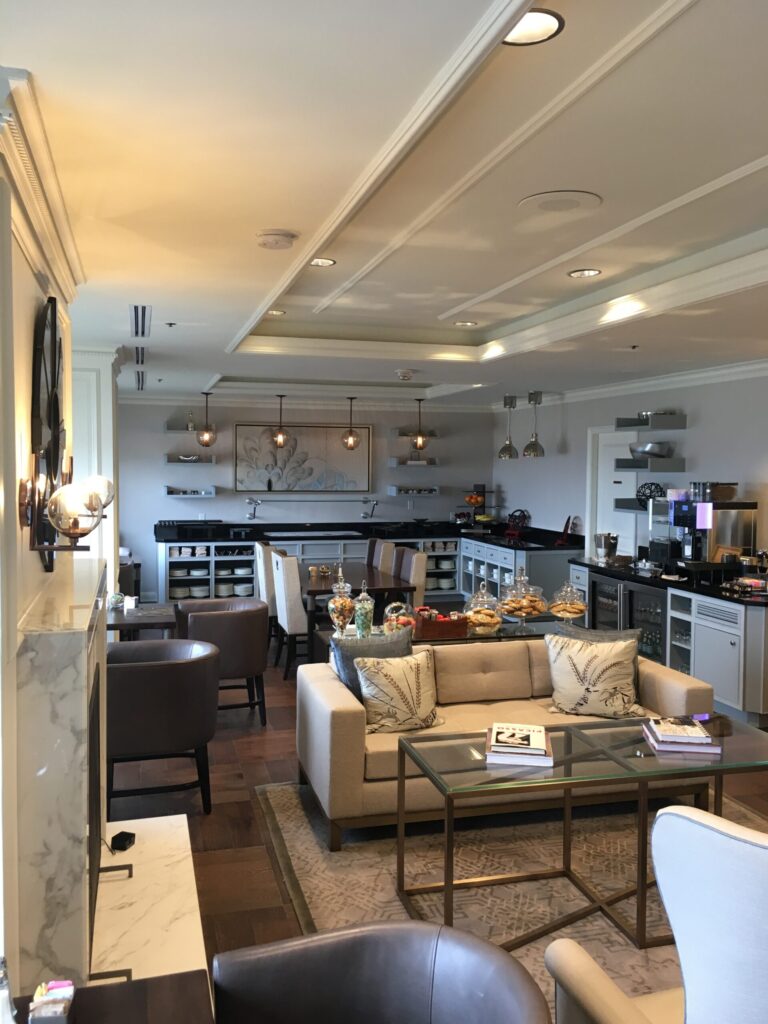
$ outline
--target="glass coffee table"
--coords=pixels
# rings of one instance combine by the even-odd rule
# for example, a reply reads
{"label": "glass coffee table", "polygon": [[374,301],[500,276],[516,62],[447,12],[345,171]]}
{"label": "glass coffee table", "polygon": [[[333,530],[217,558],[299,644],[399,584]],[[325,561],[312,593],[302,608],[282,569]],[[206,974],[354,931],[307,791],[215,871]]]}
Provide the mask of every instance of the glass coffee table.
{"label": "glass coffee table", "polygon": [[[718,714],[711,720],[721,734],[722,754],[709,759],[698,755],[656,755],[643,739],[642,719],[600,721],[548,728],[555,762],[552,768],[487,766],[484,759],[486,733],[401,735],[398,749],[397,892],[411,918],[421,917],[411,897],[420,894],[443,891],[445,924],[453,925],[454,890],[552,878],[566,877],[588,899],[588,904],[501,944],[507,950],[517,948],[594,913],[602,912],[640,949],[674,942],[671,934],[647,935],[647,893],[655,881],[648,876],[649,784],[664,781],[693,793],[696,806],[708,810],[710,779],[714,785],[714,814],[721,815],[725,775],[768,769],[768,734]],[[463,801],[489,797],[500,798],[482,807],[485,815],[513,811],[510,798],[521,792],[547,797],[547,791],[561,791],[563,803],[562,866],[528,873],[503,874],[454,879],[454,823]],[[582,787],[614,786],[629,783],[636,791],[638,817],[636,885],[602,896],[572,865],[572,816],[574,791]],[[410,759],[440,792],[444,800],[444,881],[410,887],[405,884],[405,809],[406,759]],[[634,922],[619,911],[616,904],[636,896]]]}

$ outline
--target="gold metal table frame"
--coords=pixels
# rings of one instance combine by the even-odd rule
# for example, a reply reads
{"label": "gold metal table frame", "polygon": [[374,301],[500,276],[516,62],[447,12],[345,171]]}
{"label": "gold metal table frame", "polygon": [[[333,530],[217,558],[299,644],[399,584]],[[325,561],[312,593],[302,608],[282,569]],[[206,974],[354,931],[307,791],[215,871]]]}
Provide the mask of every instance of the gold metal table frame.
{"label": "gold metal table frame", "polygon": [[[464,793],[444,792],[444,881],[408,887],[405,883],[405,824],[406,757],[423,770],[414,756],[412,741],[401,735],[398,746],[397,808],[397,893],[410,918],[422,919],[412,896],[442,891],[444,895],[444,924],[451,926],[454,919],[454,894],[456,890],[566,877],[589,901],[584,906],[500,943],[502,949],[513,950],[598,912],[603,913],[639,950],[674,943],[672,933],[648,936],[647,913],[648,890],[657,883],[648,873],[649,781],[699,782],[693,791],[695,806],[708,811],[710,778],[714,783],[713,812],[722,816],[724,774],[768,769],[768,763],[744,766],[705,762],[700,765],[688,764],[685,771],[654,772],[651,780],[629,774],[625,779],[637,787],[638,823],[636,885],[602,896],[572,865],[572,829],[573,791],[578,788],[600,786],[600,779],[560,779],[545,786],[535,780],[502,790],[498,794],[537,792],[554,788],[563,789],[562,866],[533,872],[500,874],[456,879],[454,869],[456,804],[464,800],[491,795],[474,789]],[[634,923],[617,909],[616,905],[634,896],[637,900]],[[488,805],[485,813],[492,815],[520,809],[500,799],[498,803]],[[575,727],[559,726],[551,731],[563,731],[566,738],[566,759],[570,753]],[[441,734],[440,740],[456,739],[477,740],[479,734],[455,735]],[[571,759],[588,759],[589,753],[582,751]],[[593,753],[611,756],[609,750],[600,747]],[[616,776],[609,776],[604,784],[617,784]],[[619,726],[628,724],[618,720],[614,724]],[[431,779],[439,790],[445,789]]]}

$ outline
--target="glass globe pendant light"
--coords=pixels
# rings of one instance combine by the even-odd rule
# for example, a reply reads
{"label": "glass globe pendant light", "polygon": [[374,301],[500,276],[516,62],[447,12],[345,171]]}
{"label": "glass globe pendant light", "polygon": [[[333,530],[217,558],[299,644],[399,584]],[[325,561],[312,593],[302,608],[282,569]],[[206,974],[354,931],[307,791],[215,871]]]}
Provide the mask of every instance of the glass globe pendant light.
{"label": "glass globe pendant light", "polygon": [[415,399],[418,405],[418,421],[417,432],[413,435],[411,440],[412,448],[417,451],[422,451],[426,449],[430,439],[425,434],[422,429],[421,412],[421,404],[424,399]]}
{"label": "glass globe pendant light", "polygon": [[103,475],[91,475],[81,482],[80,486],[89,492],[98,495],[104,509],[111,505],[115,496],[114,483]]}
{"label": "glass globe pendant light", "polygon": [[345,450],[352,451],[356,450],[359,446],[361,440],[360,435],[357,431],[353,429],[352,422],[352,404],[356,399],[352,397],[347,397],[350,404],[349,413],[349,427],[342,433],[341,438],[342,444]]}
{"label": "glass globe pendant light", "polygon": [[54,491],[47,504],[47,515],[50,523],[57,532],[70,538],[74,545],[77,541],[91,533],[100,523],[103,513],[103,507],[99,495],[82,484],[68,484]]}
{"label": "glass globe pendant light", "polygon": [[528,393],[528,403],[534,407],[533,431],[530,439],[523,449],[523,457],[545,457],[545,451],[538,439],[537,428],[537,407],[541,404],[542,398],[542,391],[534,391]]}
{"label": "glass globe pendant light", "polygon": [[281,449],[285,447],[289,440],[289,435],[283,427],[283,400],[286,396],[283,394],[275,396],[279,398],[279,425],[273,432],[272,436],[273,442],[276,448]]}
{"label": "glass globe pendant light", "polygon": [[497,457],[500,460],[511,460],[519,458],[518,452],[511,440],[511,412],[516,406],[516,397],[512,395],[504,395],[504,406],[507,410],[507,429],[506,440],[499,450]]}
{"label": "glass globe pendant light", "polygon": [[210,447],[215,443],[217,435],[215,427],[209,423],[208,402],[211,392],[201,392],[205,397],[205,424],[201,429],[197,431],[196,437],[199,445],[205,448]]}

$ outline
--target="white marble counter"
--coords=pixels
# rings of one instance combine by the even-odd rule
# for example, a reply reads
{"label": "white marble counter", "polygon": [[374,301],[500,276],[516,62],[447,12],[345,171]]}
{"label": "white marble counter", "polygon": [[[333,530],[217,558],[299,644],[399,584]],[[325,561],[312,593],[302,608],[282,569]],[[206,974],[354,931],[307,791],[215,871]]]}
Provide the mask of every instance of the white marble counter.
{"label": "white marble counter", "polygon": [[87,631],[92,622],[94,611],[94,598],[100,588],[100,580],[105,571],[105,562],[101,559],[77,557],[65,552],[57,556],[55,570],[45,582],[41,590],[20,622],[19,631],[23,634]]}
{"label": "white marble counter", "polygon": [[131,968],[134,979],[207,968],[187,820],[185,814],[110,823],[107,827],[108,842],[119,830],[136,833],[135,845],[126,852],[112,855],[104,848],[102,855],[102,867],[131,863],[134,867],[133,879],[122,872],[101,874],[97,901],[91,969],[93,973]]}

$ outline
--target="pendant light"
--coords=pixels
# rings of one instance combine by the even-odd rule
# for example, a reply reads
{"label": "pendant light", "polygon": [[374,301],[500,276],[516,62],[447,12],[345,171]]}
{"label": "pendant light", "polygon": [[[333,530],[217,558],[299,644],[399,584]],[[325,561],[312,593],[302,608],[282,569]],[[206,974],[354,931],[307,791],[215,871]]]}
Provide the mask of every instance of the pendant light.
{"label": "pendant light", "polygon": [[350,402],[349,415],[349,424],[348,429],[343,432],[341,436],[342,444],[345,450],[352,451],[356,450],[359,446],[361,441],[360,434],[353,428],[352,421],[352,403],[356,400],[353,396],[346,399]]}
{"label": "pendant light", "polygon": [[507,429],[506,440],[498,452],[497,458],[500,460],[511,460],[519,458],[518,451],[514,446],[511,439],[511,412],[516,406],[516,397],[512,395],[504,395],[504,406],[507,410]]}
{"label": "pendant light", "polygon": [[289,436],[287,432],[283,427],[283,400],[286,396],[283,394],[275,396],[279,398],[279,425],[273,432],[272,437],[276,448],[281,449],[285,447],[289,440]]}
{"label": "pendant light", "polygon": [[534,391],[528,393],[528,401],[529,405],[533,405],[534,410],[533,431],[530,440],[525,446],[522,453],[524,457],[545,457],[545,451],[538,439],[537,428],[537,407],[541,404],[542,398],[542,391]]}
{"label": "pendant light", "polygon": [[197,441],[200,446],[207,448],[215,444],[217,434],[214,426],[209,423],[208,402],[211,392],[201,392],[205,397],[205,423],[204,427],[197,431]]}
{"label": "pendant light", "polygon": [[411,437],[412,448],[417,451],[422,451],[426,449],[429,441],[429,439],[422,430],[421,411],[421,404],[424,400],[419,398],[415,400],[418,405],[418,423],[417,432]]}

